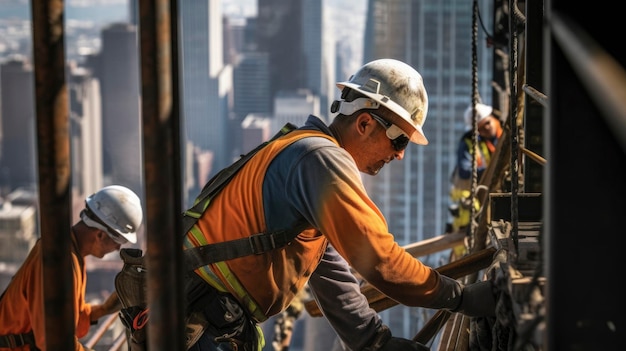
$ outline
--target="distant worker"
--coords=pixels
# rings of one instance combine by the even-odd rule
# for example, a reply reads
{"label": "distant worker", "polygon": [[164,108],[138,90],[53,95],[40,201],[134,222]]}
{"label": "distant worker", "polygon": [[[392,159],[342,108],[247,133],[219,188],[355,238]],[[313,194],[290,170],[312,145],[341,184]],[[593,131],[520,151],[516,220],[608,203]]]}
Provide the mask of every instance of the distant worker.
{"label": "distant worker", "polygon": [[[111,185],[103,188],[86,199],[85,207],[80,214],[80,220],[70,228],[71,242],[71,256],[74,293],[75,351],[91,350],[78,342],[80,338],[86,336],[91,326],[102,317],[120,310],[121,305],[115,291],[102,304],[92,305],[85,301],[87,278],[85,259],[89,254],[102,259],[107,254],[120,249],[126,243],[137,243],[136,231],[143,221],[143,211],[138,196],[128,188],[117,185]],[[0,301],[0,350],[46,350],[42,249],[41,240],[38,240],[6,289]]]}
{"label": "distant worker", "polygon": [[427,94],[420,74],[408,64],[391,59],[380,59],[365,64],[348,81],[337,83],[342,98],[332,103],[331,112],[338,113],[329,126],[316,116],[310,115],[303,126],[273,141],[257,153],[212,200],[183,241],[184,250],[234,239],[253,244],[258,241],[250,235],[306,226],[289,244],[260,253],[204,265],[196,270],[187,297],[192,310],[201,311],[208,321],[208,327],[190,350],[261,350],[265,342],[259,323],[285,310],[308,282],[311,294],[346,347],[352,350],[428,350],[425,346],[411,340],[394,337],[369,304],[350,268],[354,268],[367,282],[392,299],[404,305],[458,311],[470,316],[494,316],[495,303],[490,280],[465,286],[425,265],[402,248],[389,231],[385,217],[369,197],[362,182],[362,173],[374,176],[389,162],[402,159],[409,141],[423,146],[428,143],[422,129],[428,109]]}
{"label": "distant worker", "polygon": [[[458,142],[456,166],[451,177],[450,204],[450,211],[453,217],[452,226],[452,232],[463,231],[470,222],[470,190],[473,164],[472,147],[473,143],[472,136],[474,132],[473,125],[473,110],[470,105],[464,112],[464,120],[467,129]],[[478,132],[475,150],[477,181],[479,181],[490,162],[503,131],[501,124],[492,107],[481,103],[476,103],[476,120]],[[477,211],[481,206],[475,198],[474,207]]]}

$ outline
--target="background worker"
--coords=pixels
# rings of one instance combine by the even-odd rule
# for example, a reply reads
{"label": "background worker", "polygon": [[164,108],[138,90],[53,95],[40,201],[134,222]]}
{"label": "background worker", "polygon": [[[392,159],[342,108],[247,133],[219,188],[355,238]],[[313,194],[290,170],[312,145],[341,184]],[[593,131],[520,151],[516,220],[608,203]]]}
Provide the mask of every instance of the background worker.
{"label": "background worker", "polygon": [[185,249],[232,239],[248,237],[252,234],[293,228],[303,221],[309,226],[287,245],[268,252],[205,265],[196,270],[187,297],[192,309],[203,311],[210,325],[191,350],[260,350],[264,342],[258,324],[286,309],[307,283],[324,314],[347,348],[354,350],[423,350],[428,348],[410,340],[393,337],[364,297],[350,267],[381,292],[403,305],[460,311],[469,315],[493,315],[495,302],[489,281],[463,286],[456,280],[443,276],[406,252],[388,231],[386,219],[367,194],[362,182],[362,173],[374,176],[389,162],[402,159],[409,141],[423,146],[428,143],[422,129],[428,109],[427,94],[420,74],[406,63],[390,59],[381,59],[365,64],[347,81],[336,84],[342,91],[341,99],[332,103],[331,112],[338,114],[328,127],[319,117],[309,116],[304,126],[275,140],[256,154],[211,201],[209,206],[182,241]]}
{"label": "background worker", "polygon": [[[450,211],[453,217],[452,226],[453,233],[465,229],[470,220],[470,190],[473,164],[472,147],[473,143],[472,138],[474,132],[473,125],[473,109],[470,105],[465,111],[464,116],[466,130],[458,142],[456,164],[451,178],[450,203]],[[480,103],[476,103],[476,120],[478,132],[475,148],[475,155],[477,167],[477,179],[480,180],[496,149],[497,143],[503,132],[500,121],[494,113],[494,109],[490,106]],[[474,204],[476,211],[481,207],[476,198]]]}
{"label": "background worker", "polygon": [[[107,254],[120,249],[123,244],[137,241],[136,232],[143,219],[143,213],[139,198],[128,188],[117,185],[111,185],[103,188],[86,199],[86,204],[80,215],[80,220],[72,226],[70,232],[72,244],[71,251],[74,294],[74,315],[76,338],[74,350],[89,350],[77,340],[88,333],[90,326],[104,316],[118,311],[121,307],[116,293],[111,294],[103,304],[93,305],[85,302],[87,278],[84,258],[90,254],[101,259]],[[0,350],[46,350],[42,249],[41,240],[38,240],[6,289],[4,295],[0,300]],[[28,345],[21,346],[22,340],[26,340]]]}

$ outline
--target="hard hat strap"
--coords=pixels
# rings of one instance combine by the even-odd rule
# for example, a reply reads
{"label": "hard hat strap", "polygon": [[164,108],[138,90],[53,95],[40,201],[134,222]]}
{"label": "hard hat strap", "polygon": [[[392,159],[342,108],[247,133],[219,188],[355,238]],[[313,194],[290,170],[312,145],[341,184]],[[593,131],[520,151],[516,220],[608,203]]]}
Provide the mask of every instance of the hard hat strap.
{"label": "hard hat strap", "polygon": [[343,100],[341,101],[337,100],[332,104],[331,109],[332,114],[336,112],[347,116],[351,115],[357,111],[363,109],[379,109],[380,103],[372,99],[363,97],[362,98],[358,98],[350,102]]}

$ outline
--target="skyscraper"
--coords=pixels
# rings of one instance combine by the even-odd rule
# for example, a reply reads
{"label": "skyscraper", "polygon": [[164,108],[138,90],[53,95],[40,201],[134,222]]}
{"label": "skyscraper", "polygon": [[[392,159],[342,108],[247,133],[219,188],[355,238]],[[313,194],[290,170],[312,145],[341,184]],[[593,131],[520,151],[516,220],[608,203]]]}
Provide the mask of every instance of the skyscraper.
{"label": "skyscraper", "polygon": [[302,0],[302,49],[305,59],[304,63],[305,73],[305,83],[304,87],[311,90],[315,95],[319,96],[320,104],[323,108],[320,112],[322,118],[326,119],[329,113],[328,107],[332,102],[337,89],[335,86],[335,66],[336,60],[334,32],[329,11],[333,11],[329,0]]}
{"label": "skyscraper", "polygon": [[223,24],[220,0],[191,0],[180,2],[181,50],[182,90],[181,94],[183,114],[184,138],[202,150],[210,150],[213,154],[213,171],[217,171],[231,163],[233,156],[230,143],[231,124],[229,118],[229,112],[232,108],[232,94],[233,70],[231,65],[224,65],[223,58]]}
{"label": "skyscraper", "polygon": [[0,184],[6,192],[22,186],[31,187],[36,184],[36,158],[37,152],[35,138],[36,128],[35,124],[34,83],[34,76],[33,69],[28,59],[21,56],[17,56],[0,65],[0,113],[2,125],[0,129],[2,137],[0,177]]}
{"label": "skyscraper", "polygon": [[233,107],[236,119],[242,120],[250,113],[271,115],[272,111],[269,87],[270,82],[268,70],[269,64],[267,53],[261,52],[245,52],[238,55],[238,61],[234,69],[233,76],[234,80],[233,85],[234,100]]}
{"label": "skyscraper", "polygon": [[68,89],[70,102],[70,124],[71,128],[72,172],[73,190],[83,198],[95,192],[103,186],[103,157],[102,128],[102,112],[100,86],[99,82],[87,69],[70,66],[69,71]]}
{"label": "skyscraper", "polygon": [[101,83],[102,101],[102,124],[104,155],[104,172],[108,177],[107,184],[115,183],[127,186],[143,198],[143,158],[141,132],[141,127],[139,73],[139,57],[137,37],[137,28],[133,25],[125,23],[115,23],[103,29],[102,34],[102,47],[100,55],[99,79]]}
{"label": "skyscraper", "polygon": [[278,91],[294,91],[301,88],[307,88],[305,71],[306,59],[302,45],[302,5],[302,0],[258,0],[258,16],[256,24],[257,32],[257,51],[269,53],[270,96],[272,100]]}

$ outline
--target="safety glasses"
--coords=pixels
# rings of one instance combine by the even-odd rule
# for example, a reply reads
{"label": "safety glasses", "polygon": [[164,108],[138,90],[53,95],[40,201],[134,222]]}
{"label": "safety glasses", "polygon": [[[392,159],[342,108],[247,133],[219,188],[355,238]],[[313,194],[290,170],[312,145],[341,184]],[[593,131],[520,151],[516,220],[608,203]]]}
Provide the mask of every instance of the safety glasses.
{"label": "safety glasses", "polygon": [[396,151],[400,151],[404,150],[407,146],[410,140],[408,136],[397,126],[387,121],[381,117],[373,113],[368,112],[371,116],[385,128],[387,137],[389,138],[393,147]]}
{"label": "safety glasses", "polygon": [[129,241],[107,225],[102,221],[92,212],[88,208],[83,210],[81,214],[81,218],[85,223],[88,227],[96,228],[103,231],[116,243],[121,245],[125,244]]}

